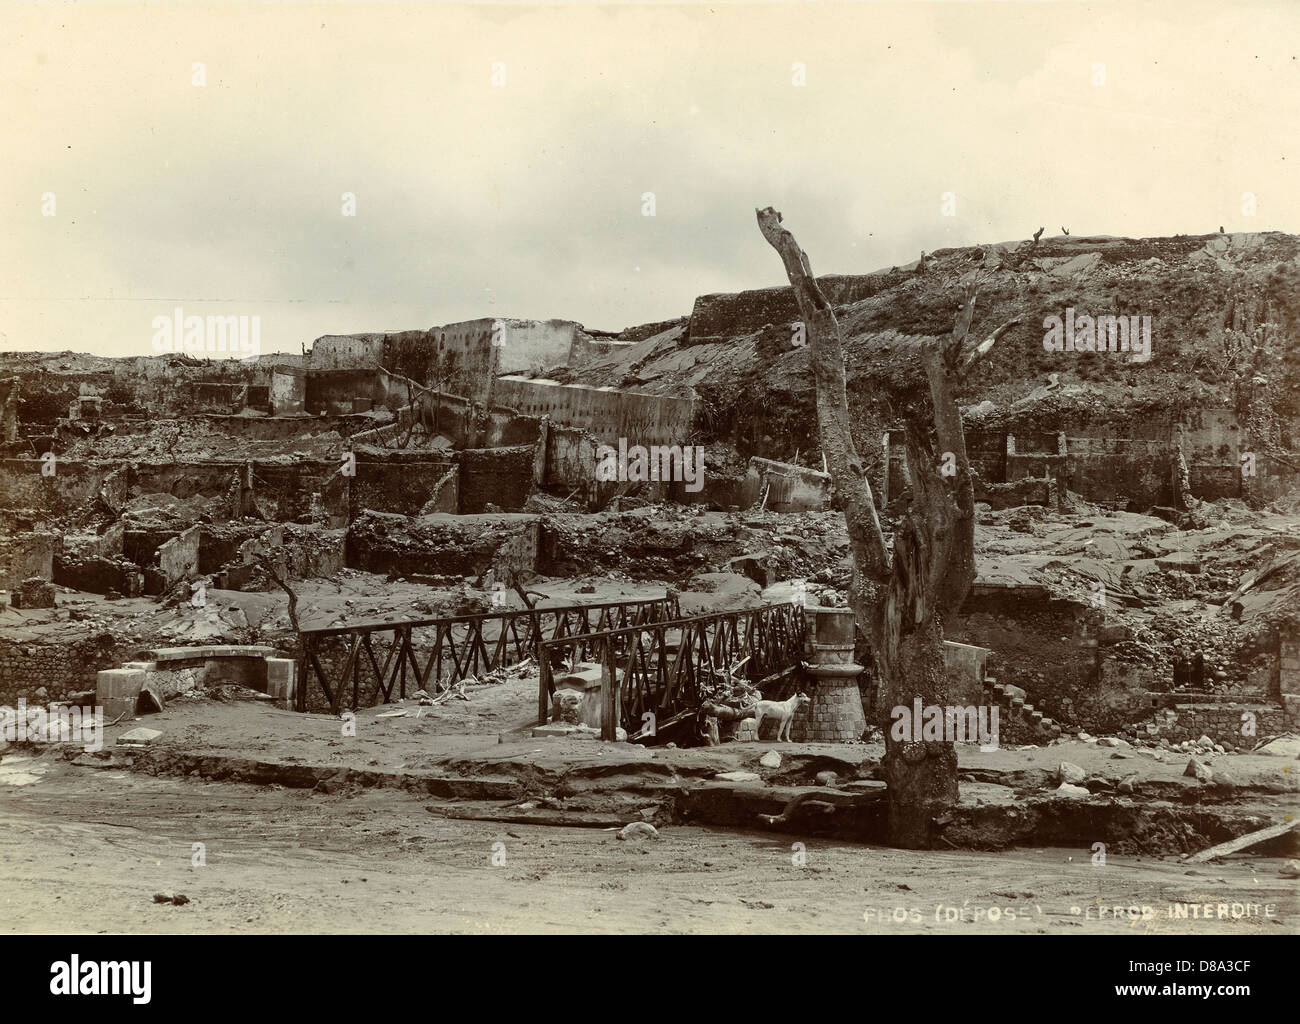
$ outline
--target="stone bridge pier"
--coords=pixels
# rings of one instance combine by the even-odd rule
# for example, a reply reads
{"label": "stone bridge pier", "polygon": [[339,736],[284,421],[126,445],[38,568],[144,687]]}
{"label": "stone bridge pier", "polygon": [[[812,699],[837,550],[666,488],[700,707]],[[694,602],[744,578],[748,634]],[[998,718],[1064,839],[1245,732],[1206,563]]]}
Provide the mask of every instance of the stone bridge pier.
{"label": "stone bridge pier", "polygon": [[854,662],[855,638],[855,617],[852,609],[813,606],[805,609],[806,636],[805,659],[810,680],[807,692],[812,701],[799,709],[790,735],[795,741],[844,743],[859,740],[867,727],[857,680],[865,667]]}

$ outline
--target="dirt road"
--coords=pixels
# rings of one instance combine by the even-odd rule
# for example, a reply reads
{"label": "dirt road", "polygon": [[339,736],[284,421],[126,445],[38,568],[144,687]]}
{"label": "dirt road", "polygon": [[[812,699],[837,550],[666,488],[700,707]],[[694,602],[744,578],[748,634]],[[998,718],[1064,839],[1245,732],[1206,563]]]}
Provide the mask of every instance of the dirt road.
{"label": "dirt road", "polygon": [[[1095,867],[1087,850],[1038,850],[1007,853],[905,852],[810,840],[800,852],[797,837],[669,826],[658,841],[619,841],[613,831],[447,820],[424,810],[429,801],[390,790],[369,790],[352,797],[109,771],[92,772],[43,757],[43,773],[0,787],[0,930],[8,932],[406,932],[867,933],[944,932],[1281,934],[1294,931],[1298,913],[1295,883],[1277,877],[1278,861],[1254,859],[1187,869],[1172,860],[1112,857]],[[1169,920],[1170,902],[1196,903],[1187,920]],[[187,905],[156,904],[153,895],[163,891],[189,896]],[[1151,908],[1148,920],[1130,920],[1129,906]],[[205,863],[198,866],[194,843],[202,843]]]}

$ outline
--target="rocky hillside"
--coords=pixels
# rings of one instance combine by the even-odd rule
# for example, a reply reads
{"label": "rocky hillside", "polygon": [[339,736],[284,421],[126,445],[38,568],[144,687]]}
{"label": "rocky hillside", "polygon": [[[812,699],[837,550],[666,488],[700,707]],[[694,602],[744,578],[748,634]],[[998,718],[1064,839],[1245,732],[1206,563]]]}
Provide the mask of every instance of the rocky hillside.
{"label": "rocky hillside", "polygon": [[[849,388],[861,449],[866,455],[878,451],[881,430],[912,401],[924,401],[924,379],[915,352],[919,337],[951,330],[959,282],[972,272],[984,275],[973,331],[981,336],[1013,317],[1020,317],[965,387],[968,423],[1046,433],[1091,423],[1127,423],[1184,409],[1234,406],[1255,449],[1290,453],[1300,448],[1300,365],[1300,237],[1275,232],[1161,238],[1067,237],[944,250],[906,266],[870,275],[821,278],[845,334]],[[568,374],[571,381],[672,393],[694,390],[707,401],[712,432],[748,452],[813,464],[817,446],[809,356],[791,330],[799,316],[789,287],[697,298],[691,317]],[[1150,358],[1139,361],[1132,352],[1046,351],[1047,317],[1081,316],[1151,317]],[[817,240],[801,238],[815,265]]]}

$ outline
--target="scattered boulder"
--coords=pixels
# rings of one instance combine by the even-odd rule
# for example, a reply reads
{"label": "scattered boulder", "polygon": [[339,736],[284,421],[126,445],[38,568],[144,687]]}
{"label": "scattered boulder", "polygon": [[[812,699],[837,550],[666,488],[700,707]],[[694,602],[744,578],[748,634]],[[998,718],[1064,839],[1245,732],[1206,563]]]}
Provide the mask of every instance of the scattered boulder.
{"label": "scattered boulder", "polygon": [[1183,775],[1186,777],[1195,777],[1199,782],[1207,783],[1213,781],[1213,773],[1211,769],[1194,757],[1189,759]]}
{"label": "scattered boulder", "polygon": [[1081,786],[1063,783],[1054,791],[1055,798],[1080,799],[1086,799],[1091,795],[1088,789]]}
{"label": "scattered boulder", "polygon": [[351,769],[344,767],[333,775],[318,781],[312,791],[330,795],[340,792],[346,786]]}
{"label": "scattered boulder", "polygon": [[829,771],[818,772],[815,776],[815,780],[818,785],[826,787],[834,787],[838,781],[838,775],[835,771]]}
{"label": "scattered boulder", "polygon": [[1135,793],[1138,776],[1135,774],[1124,777],[1117,785],[1117,791],[1122,794],[1131,795]]}
{"label": "scattered boulder", "polygon": [[1273,740],[1258,749],[1255,753],[1287,757],[1300,758],[1300,737],[1292,736],[1285,736]]}
{"label": "scattered boulder", "polygon": [[758,781],[760,777],[758,773],[747,771],[726,771],[713,776],[716,780],[730,782],[747,782]]}
{"label": "scattered boulder", "polygon": [[759,761],[760,765],[767,768],[778,768],[781,763],[781,756],[776,750],[769,750],[763,754]]}
{"label": "scattered boulder", "polygon": [[575,689],[560,688],[555,691],[553,698],[553,721],[558,723],[579,724],[582,719],[583,692]]}
{"label": "scattered boulder", "polygon": [[1086,776],[1084,769],[1076,764],[1069,762],[1060,762],[1057,774],[1058,783],[1077,785],[1083,782]]}
{"label": "scattered boulder", "polygon": [[652,825],[645,821],[638,821],[627,824],[618,834],[618,839],[623,840],[635,839],[639,840],[659,838],[658,830]]}
{"label": "scattered boulder", "polygon": [[1283,878],[1293,879],[1300,878],[1300,861],[1293,859],[1288,859],[1279,869],[1279,876]]}

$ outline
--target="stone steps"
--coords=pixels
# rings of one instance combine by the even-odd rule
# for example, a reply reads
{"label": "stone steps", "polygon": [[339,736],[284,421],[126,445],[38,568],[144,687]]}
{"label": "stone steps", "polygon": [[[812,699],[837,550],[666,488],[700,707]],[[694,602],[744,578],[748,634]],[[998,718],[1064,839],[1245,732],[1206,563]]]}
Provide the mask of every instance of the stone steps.
{"label": "stone steps", "polygon": [[1006,685],[999,683],[994,676],[986,675],[984,681],[985,692],[996,702],[1000,708],[1017,720],[1024,721],[1044,738],[1050,738],[1061,734],[1061,728],[1056,722]]}

